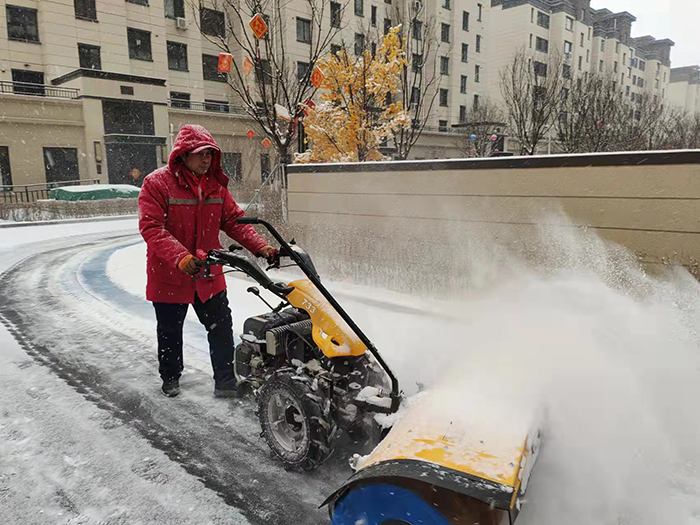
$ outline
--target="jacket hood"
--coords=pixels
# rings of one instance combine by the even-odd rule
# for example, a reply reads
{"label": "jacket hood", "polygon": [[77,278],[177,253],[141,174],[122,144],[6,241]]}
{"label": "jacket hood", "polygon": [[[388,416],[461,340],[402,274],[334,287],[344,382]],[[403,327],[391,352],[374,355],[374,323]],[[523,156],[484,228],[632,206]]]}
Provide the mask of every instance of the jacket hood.
{"label": "jacket hood", "polygon": [[168,167],[173,174],[179,177],[179,171],[183,164],[179,156],[198,147],[205,146],[209,146],[214,150],[211,165],[207,174],[212,177],[224,187],[228,187],[228,177],[224,174],[221,163],[221,150],[216,143],[212,136],[203,126],[197,125],[185,125],[179,131],[169,157]]}

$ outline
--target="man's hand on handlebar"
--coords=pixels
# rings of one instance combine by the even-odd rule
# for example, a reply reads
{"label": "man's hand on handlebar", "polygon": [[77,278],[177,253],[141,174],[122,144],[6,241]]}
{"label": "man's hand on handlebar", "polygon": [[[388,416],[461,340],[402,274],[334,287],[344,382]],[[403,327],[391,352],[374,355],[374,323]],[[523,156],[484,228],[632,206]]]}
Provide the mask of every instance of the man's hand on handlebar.
{"label": "man's hand on handlebar", "polygon": [[278,257],[279,250],[269,245],[266,245],[257,252],[256,256],[258,257],[265,258],[271,267],[275,267],[279,265],[279,255]]}
{"label": "man's hand on handlebar", "polygon": [[182,258],[178,264],[178,268],[183,272],[189,275],[193,275],[199,271],[199,265],[204,261],[201,261],[191,254],[187,254]]}

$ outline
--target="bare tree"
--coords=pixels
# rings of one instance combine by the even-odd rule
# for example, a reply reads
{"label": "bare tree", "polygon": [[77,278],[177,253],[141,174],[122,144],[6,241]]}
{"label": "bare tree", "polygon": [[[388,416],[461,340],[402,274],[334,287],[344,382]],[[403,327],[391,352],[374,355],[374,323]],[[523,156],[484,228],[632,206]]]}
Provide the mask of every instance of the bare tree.
{"label": "bare tree", "polygon": [[[311,74],[317,62],[328,50],[333,39],[340,31],[341,13],[332,11],[328,0],[305,0],[304,7],[308,17],[308,21],[300,30],[307,45],[308,52],[303,56],[294,55],[288,47],[289,32],[287,22],[291,17],[288,3],[283,0],[188,0],[203,36],[218,47],[222,52],[233,55],[232,71],[225,76],[227,82],[248,114],[272,142],[282,163],[290,163],[297,129],[297,121],[303,114],[305,103],[315,94],[316,89],[311,82]],[[267,34],[258,40],[251,30],[248,23],[256,15],[261,15],[269,27]],[[209,9],[225,13],[224,21]],[[244,64],[247,60],[254,67],[247,73]]]}
{"label": "bare tree", "polygon": [[523,48],[516,53],[511,63],[500,72],[501,93],[507,108],[507,114],[510,133],[520,142],[520,154],[535,155],[538,146],[549,133],[560,108],[563,84],[561,55],[555,52],[549,53],[547,62],[539,62]]}
{"label": "bare tree", "polygon": [[562,89],[561,102],[557,126],[559,145],[565,153],[595,152],[610,151],[618,142],[619,123],[629,110],[620,89],[612,76],[592,73],[585,73],[573,79],[565,79]]}
{"label": "bare tree", "polygon": [[665,139],[665,147],[668,149],[696,149],[700,148],[700,114],[697,113],[689,114],[684,110],[677,108],[669,109],[665,123],[664,135]]}
{"label": "bare tree", "polygon": [[504,113],[500,107],[490,100],[484,100],[468,112],[465,119],[457,125],[460,131],[460,150],[465,157],[489,157],[495,154],[495,142],[492,138],[502,132],[506,125]]}
{"label": "bare tree", "polygon": [[405,160],[420,137],[432,113],[439,90],[441,78],[439,67],[439,53],[441,41],[436,33],[436,23],[434,17],[427,16],[421,2],[394,2],[394,8],[389,11],[392,25],[401,25],[401,36],[404,43],[404,51],[408,62],[401,70],[401,87],[398,96],[404,108],[408,109],[412,123],[411,127],[399,129],[394,135],[395,155],[396,160]]}

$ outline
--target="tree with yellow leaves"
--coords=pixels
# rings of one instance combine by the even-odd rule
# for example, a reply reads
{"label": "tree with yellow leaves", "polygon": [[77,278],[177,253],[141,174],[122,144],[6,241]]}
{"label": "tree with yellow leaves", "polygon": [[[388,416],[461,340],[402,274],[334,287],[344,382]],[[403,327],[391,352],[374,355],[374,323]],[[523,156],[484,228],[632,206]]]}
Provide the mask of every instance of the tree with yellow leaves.
{"label": "tree with yellow leaves", "polygon": [[400,27],[393,27],[385,36],[374,54],[364,42],[356,43],[355,56],[350,56],[344,48],[321,59],[318,64],[325,76],[322,85],[321,103],[314,108],[307,108],[308,115],[303,122],[310,149],[296,156],[295,161],[300,163],[317,162],[358,162],[384,159],[379,150],[380,146],[398,130],[410,126],[410,116],[401,103],[390,101],[400,88],[402,68],[407,64],[401,39],[399,35]]}

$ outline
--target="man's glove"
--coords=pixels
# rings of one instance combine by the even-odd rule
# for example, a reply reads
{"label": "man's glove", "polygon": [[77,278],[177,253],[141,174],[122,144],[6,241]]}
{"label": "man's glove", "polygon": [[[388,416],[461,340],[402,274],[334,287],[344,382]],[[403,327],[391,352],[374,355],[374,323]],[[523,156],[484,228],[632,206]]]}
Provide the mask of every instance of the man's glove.
{"label": "man's glove", "polygon": [[187,254],[182,258],[178,264],[178,268],[183,272],[189,275],[192,275],[198,272],[198,268],[196,263],[197,259],[193,255]]}
{"label": "man's glove", "polygon": [[274,264],[275,258],[279,250],[269,245],[266,245],[258,251],[256,255],[257,257],[266,258],[269,264]]}

